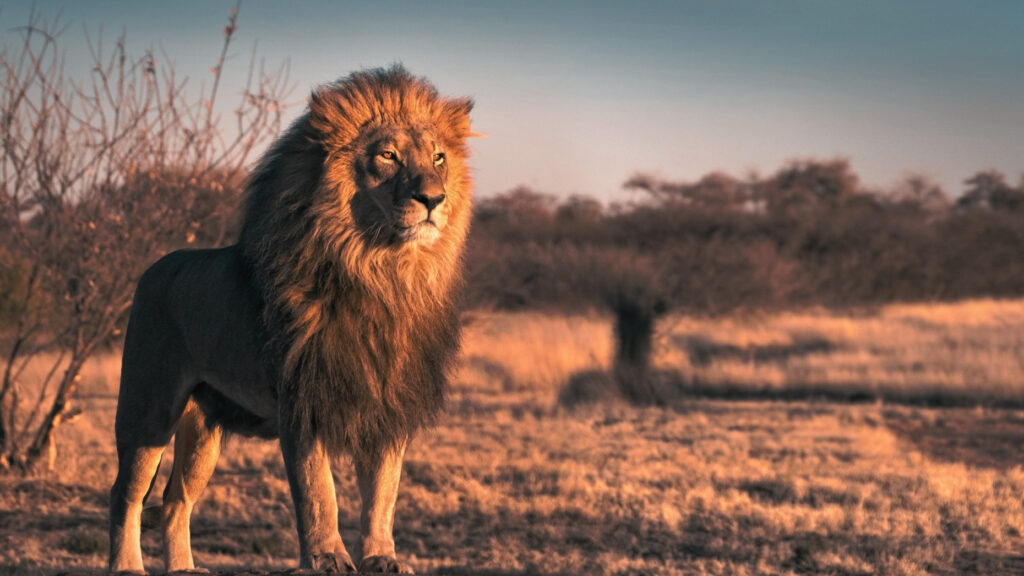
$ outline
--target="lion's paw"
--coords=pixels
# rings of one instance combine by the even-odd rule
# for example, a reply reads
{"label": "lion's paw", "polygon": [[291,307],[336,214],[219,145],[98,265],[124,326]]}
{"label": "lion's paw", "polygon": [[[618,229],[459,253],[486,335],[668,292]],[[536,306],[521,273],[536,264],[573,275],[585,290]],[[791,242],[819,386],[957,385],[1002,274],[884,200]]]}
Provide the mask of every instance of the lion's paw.
{"label": "lion's paw", "polygon": [[359,564],[358,569],[359,573],[389,573],[414,574],[412,567],[392,556],[370,556],[362,559]]}
{"label": "lion's paw", "polygon": [[350,556],[347,553],[341,552],[332,553],[314,554],[311,560],[311,567],[313,572],[330,573],[352,573],[356,572],[356,567]]}

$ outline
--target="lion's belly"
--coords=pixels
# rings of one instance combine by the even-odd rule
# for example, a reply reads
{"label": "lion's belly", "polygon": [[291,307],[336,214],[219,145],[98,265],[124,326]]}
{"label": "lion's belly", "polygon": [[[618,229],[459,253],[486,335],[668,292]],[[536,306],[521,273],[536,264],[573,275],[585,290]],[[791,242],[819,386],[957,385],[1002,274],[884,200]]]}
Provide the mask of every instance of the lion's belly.
{"label": "lion's belly", "polygon": [[215,390],[238,408],[261,420],[276,420],[277,414],[277,401],[269,385],[265,383],[265,378],[255,370],[239,370],[235,368],[218,370],[215,368],[199,373],[198,378],[201,382]]}

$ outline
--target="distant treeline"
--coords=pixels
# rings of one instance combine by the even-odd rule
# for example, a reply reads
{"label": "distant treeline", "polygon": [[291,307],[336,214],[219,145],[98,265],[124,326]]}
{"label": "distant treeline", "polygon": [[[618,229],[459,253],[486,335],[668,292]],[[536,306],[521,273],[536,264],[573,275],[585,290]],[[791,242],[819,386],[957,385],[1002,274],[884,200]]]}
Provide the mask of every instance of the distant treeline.
{"label": "distant treeline", "polygon": [[981,296],[1003,297],[1024,295],[1024,179],[1014,187],[997,171],[980,172],[966,180],[964,193],[954,200],[926,178],[912,175],[890,190],[881,191],[864,188],[845,160],[792,162],[770,176],[739,178],[715,172],[693,183],[673,183],[638,175],[625,185],[640,194],[637,202],[605,206],[590,197],[578,196],[562,200],[524,188],[478,200],[467,256],[467,306],[514,310],[528,308],[581,309],[613,305],[616,299],[636,300],[652,307],[715,314],[739,308],[756,309],[812,305],[845,306],[916,300],[948,300]]}
{"label": "distant treeline", "polygon": [[[967,180],[964,192],[955,200],[924,177],[908,177],[892,190],[866,190],[845,160],[792,162],[770,176],[738,178],[715,172],[693,183],[674,183],[637,175],[624,186],[636,195],[631,203],[605,205],[584,195],[560,199],[524,188],[478,199],[466,257],[465,305],[470,308],[582,310],[636,306],[656,315],[669,310],[713,315],[739,308],[760,309],[813,305],[844,306],[906,301],[1024,296],[1024,180],[1012,186],[998,171],[979,172]],[[236,211],[242,193],[239,181],[225,181],[224,186],[196,186],[188,213],[179,219],[191,223],[168,248],[221,246],[237,235]],[[32,267],[14,257],[8,232],[0,229],[0,328],[12,326],[28,289]],[[163,214],[161,203],[170,195],[161,193],[140,200],[141,213]],[[129,274],[132,270],[110,269],[113,274]]]}

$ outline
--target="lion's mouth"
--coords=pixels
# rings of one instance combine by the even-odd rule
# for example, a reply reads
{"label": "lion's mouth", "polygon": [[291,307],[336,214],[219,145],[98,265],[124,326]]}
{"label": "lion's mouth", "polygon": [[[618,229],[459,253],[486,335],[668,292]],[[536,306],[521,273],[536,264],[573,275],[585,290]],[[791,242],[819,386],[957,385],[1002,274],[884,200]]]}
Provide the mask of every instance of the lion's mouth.
{"label": "lion's mouth", "polygon": [[410,226],[399,226],[397,230],[398,236],[403,242],[410,243],[420,243],[427,244],[432,243],[438,239],[440,235],[440,231],[435,222],[429,219]]}

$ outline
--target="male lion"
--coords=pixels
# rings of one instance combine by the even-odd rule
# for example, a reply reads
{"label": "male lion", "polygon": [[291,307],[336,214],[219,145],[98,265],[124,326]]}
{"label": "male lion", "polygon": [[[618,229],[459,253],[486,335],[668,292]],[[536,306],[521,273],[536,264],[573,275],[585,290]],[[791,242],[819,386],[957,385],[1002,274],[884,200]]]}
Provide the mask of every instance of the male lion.
{"label": "male lion", "polygon": [[337,505],[329,458],[347,452],[354,461],[362,503],[359,572],[413,572],[396,558],[392,529],[403,454],[413,433],[432,422],[442,405],[447,375],[458,344],[458,322],[453,293],[459,282],[461,254],[469,224],[471,183],[466,162],[472,100],[441,98],[432,85],[397,66],[356,73],[312,92],[307,113],[298,119],[263,158],[249,183],[240,242],[222,249],[173,252],[153,265],[139,281],[126,337],[115,428],[120,469],[111,491],[110,571],[144,572],[140,543],[140,514],[166,445],[176,432],[173,469],[165,491],[161,514],[167,572],[194,570],[189,533],[189,515],[214,469],[224,431],[279,439],[296,512],[301,567],[327,571],[352,571],[356,568],[339,535]]}

